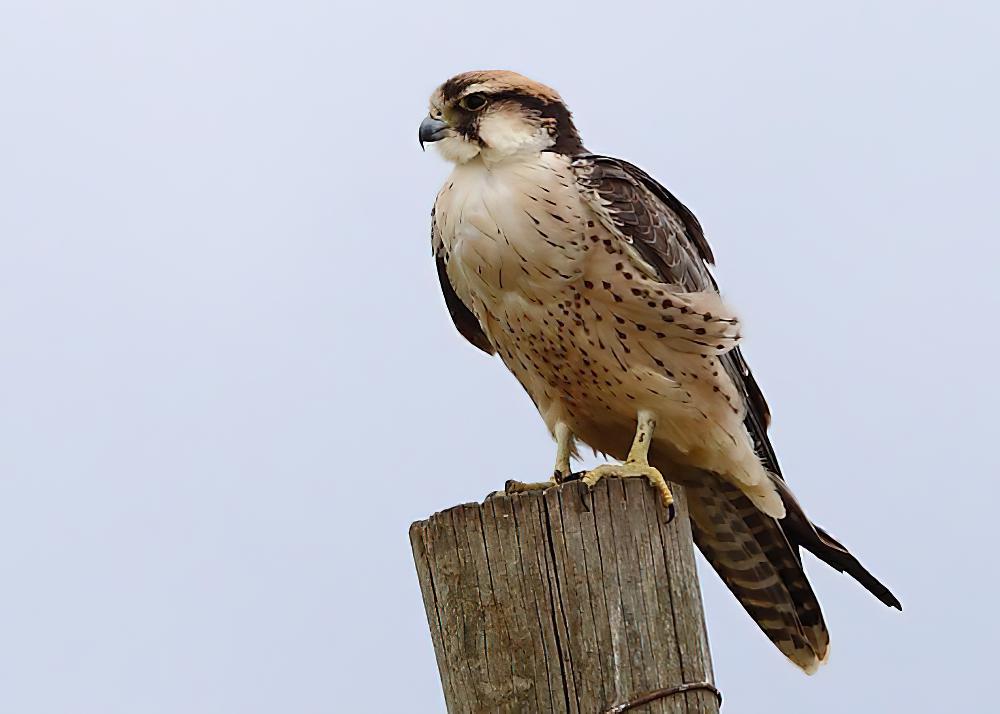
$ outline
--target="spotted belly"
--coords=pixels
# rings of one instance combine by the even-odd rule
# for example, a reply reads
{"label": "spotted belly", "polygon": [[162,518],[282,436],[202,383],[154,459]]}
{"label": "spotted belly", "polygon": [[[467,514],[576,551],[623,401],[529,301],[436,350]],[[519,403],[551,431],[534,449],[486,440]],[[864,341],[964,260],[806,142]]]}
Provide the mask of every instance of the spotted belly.
{"label": "spotted belly", "polygon": [[[627,343],[628,337],[624,329],[589,297],[585,282],[569,282],[558,292],[539,304],[512,293],[490,309],[481,308],[500,357],[529,394],[550,430],[560,421],[566,423],[580,439],[599,451],[620,457],[628,450],[639,409],[653,409],[665,419],[680,424],[697,415],[690,409],[694,396],[672,377],[671,364],[642,352],[637,355]],[[686,373],[697,364],[679,366]]]}
{"label": "spotted belly", "polygon": [[718,360],[739,341],[738,322],[716,292],[691,293],[660,281],[623,238],[610,229],[583,199],[558,157],[542,156],[538,164],[466,169],[438,195],[435,225],[448,276],[457,295],[476,316],[486,336],[531,397],[550,431],[565,422],[578,439],[618,459],[628,453],[639,410],[651,410],[658,420],[654,448],[674,461],[722,473],[735,473],[737,480],[760,481],[761,469],[743,426],[743,400]]}

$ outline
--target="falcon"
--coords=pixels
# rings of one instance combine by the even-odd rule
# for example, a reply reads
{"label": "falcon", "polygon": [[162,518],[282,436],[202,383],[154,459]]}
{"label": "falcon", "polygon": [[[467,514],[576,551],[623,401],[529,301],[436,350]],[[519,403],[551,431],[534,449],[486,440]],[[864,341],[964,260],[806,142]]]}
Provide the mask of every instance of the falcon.
{"label": "falcon", "polygon": [[555,90],[511,71],[474,71],[453,76],[434,92],[418,133],[421,145],[433,142],[454,168],[438,194],[432,213],[432,248],[445,301],[457,330],[478,349],[500,358],[526,390],[557,444],[553,476],[539,483],[509,482],[507,492],[550,487],[569,478],[578,442],[621,461],[596,467],[580,477],[589,487],[605,476],[646,478],[671,514],[673,498],[662,472],[686,489],[694,542],[767,637],[794,663],[810,674],[829,656],[829,636],[817,598],[804,572],[800,552],[803,548],[839,571],[848,573],[886,605],[901,609],[899,601],[845,547],[807,517],[784,480],[768,435],[769,407],[740,350],[741,322],[723,299],[710,269],[715,260],[697,218],[669,191],[640,168],[626,161],[588,152],[563,101]]}

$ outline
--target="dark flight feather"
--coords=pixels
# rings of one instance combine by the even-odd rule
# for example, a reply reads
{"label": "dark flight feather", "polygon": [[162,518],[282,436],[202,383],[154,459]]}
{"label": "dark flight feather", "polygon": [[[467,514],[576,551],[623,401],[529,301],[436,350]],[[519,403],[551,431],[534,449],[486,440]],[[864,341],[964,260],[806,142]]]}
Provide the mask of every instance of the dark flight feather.
{"label": "dark flight feather", "polygon": [[[786,507],[787,516],[779,521],[759,512],[739,489],[714,475],[705,474],[687,485],[692,497],[692,521],[697,545],[754,620],[786,655],[808,669],[810,659],[824,659],[829,639],[821,610],[802,567],[799,547],[803,547],[834,568],[850,575],[886,605],[902,609],[898,600],[841,544],[809,520],[784,481],[767,430],[771,418],[767,403],[738,346],[720,357],[723,367],[742,395],[746,406],[745,426],[752,437],[756,453],[775,480]],[[719,290],[709,268],[715,260],[698,220],[675,196],[641,169],[625,161],[586,153],[575,158],[573,165],[582,188],[595,192],[618,229],[665,283],[691,291]]]}

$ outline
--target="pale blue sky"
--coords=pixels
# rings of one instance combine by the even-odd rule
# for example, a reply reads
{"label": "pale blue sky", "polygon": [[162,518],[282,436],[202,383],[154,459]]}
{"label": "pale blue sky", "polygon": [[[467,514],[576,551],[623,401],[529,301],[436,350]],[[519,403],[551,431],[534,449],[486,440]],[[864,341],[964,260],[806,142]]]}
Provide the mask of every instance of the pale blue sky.
{"label": "pale blue sky", "polygon": [[542,477],[552,462],[552,444],[528,400],[504,369],[459,339],[445,313],[429,253],[428,212],[447,165],[417,148],[416,130],[432,88],[458,70],[512,68],[556,86],[574,109],[588,148],[636,161],[666,184],[699,215],[719,258],[718,277],[747,324],[746,353],[774,408],[774,441],[788,478],[814,518],[850,546],[903,600],[902,616],[814,560],[808,566],[833,631],[830,665],[809,679],[782,660],[711,572],[702,579],[718,682],[733,712],[978,711],[991,677],[996,638],[997,371],[998,99],[1000,17],[994,3],[692,3],[406,3],[252,2],[3,0],[0,17],[0,711],[21,714],[441,712],[443,704],[407,540],[408,524],[442,507],[479,498],[508,479]]}

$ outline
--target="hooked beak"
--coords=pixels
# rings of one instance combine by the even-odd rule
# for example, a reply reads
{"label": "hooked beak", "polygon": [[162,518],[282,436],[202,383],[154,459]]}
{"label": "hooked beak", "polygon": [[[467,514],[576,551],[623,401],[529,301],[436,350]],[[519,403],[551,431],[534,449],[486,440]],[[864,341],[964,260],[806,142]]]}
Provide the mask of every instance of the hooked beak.
{"label": "hooked beak", "polygon": [[423,119],[420,125],[418,135],[420,146],[424,150],[424,144],[438,141],[449,135],[450,127],[446,122],[428,116]]}

